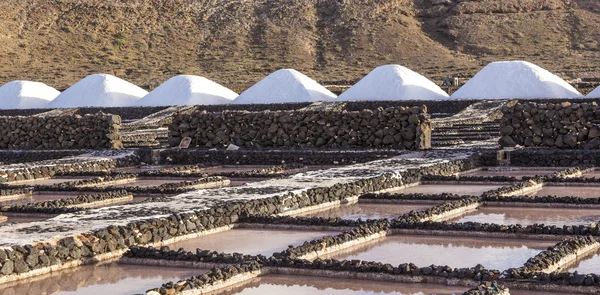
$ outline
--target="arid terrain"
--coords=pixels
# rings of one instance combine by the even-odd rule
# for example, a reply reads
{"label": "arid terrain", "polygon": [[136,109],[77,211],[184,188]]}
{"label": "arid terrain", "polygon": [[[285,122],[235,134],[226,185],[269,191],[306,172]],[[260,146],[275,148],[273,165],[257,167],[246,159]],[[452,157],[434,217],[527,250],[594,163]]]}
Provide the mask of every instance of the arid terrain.
{"label": "arid terrain", "polygon": [[589,88],[600,84],[600,1],[594,0],[461,0],[392,0],[340,1],[270,0],[251,1],[233,0],[5,0],[0,2],[0,84],[17,79],[37,80],[62,90],[91,73],[111,73],[151,90],[169,77],[179,74],[193,74],[205,76],[239,92],[278,68],[294,68],[327,85],[350,85],[378,65],[396,63],[409,67],[440,83],[443,77],[451,75],[468,78],[490,61],[525,59],[556,73],[587,93]]}

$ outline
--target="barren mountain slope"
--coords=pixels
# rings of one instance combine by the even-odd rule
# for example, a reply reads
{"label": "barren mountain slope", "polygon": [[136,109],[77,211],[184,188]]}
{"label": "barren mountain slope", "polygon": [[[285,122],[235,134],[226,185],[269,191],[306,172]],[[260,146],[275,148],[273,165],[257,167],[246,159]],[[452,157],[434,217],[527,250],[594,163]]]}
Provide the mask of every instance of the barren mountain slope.
{"label": "barren mountain slope", "polygon": [[171,76],[182,73],[203,75],[240,92],[274,70],[281,68],[295,68],[326,84],[351,84],[377,65],[393,63],[405,65],[438,81],[444,76],[454,74],[469,77],[490,60],[527,59],[569,78],[599,78],[600,54],[600,2],[593,0],[482,0],[478,1],[424,0],[313,1],[303,0],[264,0],[260,1],[222,0],[5,0],[0,2],[0,84],[15,79],[39,80],[62,90],[90,73],[111,73],[147,88],[155,87]]}

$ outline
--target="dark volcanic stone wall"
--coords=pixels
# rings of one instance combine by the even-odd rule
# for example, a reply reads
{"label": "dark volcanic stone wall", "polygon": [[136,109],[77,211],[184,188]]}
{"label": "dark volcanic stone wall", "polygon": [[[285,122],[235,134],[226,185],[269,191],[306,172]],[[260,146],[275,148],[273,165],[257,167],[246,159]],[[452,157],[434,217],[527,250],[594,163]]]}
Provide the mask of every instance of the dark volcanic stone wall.
{"label": "dark volcanic stone wall", "polygon": [[193,140],[191,146],[208,148],[223,147],[232,144],[248,148],[276,147],[323,148],[349,148],[353,147],[372,148],[392,148],[413,150],[431,148],[431,127],[426,107],[403,107],[349,112],[328,110],[324,111],[268,111],[260,112],[230,111],[211,113],[199,110],[189,114],[178,114],[169,128],[169,145],[178,146],[183,137],[189,137]]}
{"label": "dark volcanic stone wall", "polygon": [[119,131],[121,120],[119,116],[101,113],[81,116],[77,115],[51,116],[0,117],[0,149],[24,149],[47,150],[74,149],[100,149],[107,148],[112,149],[123,148]]}
{"label": "dark volcanic stone wall", "polygon": [[513,147],[517,145],[528,147],[549,147],[563,149],[574,149],[578,148],[595,149],[600,148],[600,107],[594,102],[580,102],[574,103],[568,102],[554,103],[521,102],[513,106],[507,106],[503,108],[503,117],[501,121],[501,138],[499,142],[503,147]]}

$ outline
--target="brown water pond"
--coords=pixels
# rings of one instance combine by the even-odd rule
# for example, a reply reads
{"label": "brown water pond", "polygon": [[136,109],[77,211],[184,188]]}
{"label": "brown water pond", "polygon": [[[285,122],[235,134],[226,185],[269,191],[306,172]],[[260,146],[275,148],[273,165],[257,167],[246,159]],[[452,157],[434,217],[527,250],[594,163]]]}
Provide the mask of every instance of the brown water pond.
{"label": "brown water pond", "polygon": [[520,267],[531,257],[550,246],[554,245],[556,241],[521,240],[446,236],[424,236],[402,235],[393,235],[343,251],[338,254],[334,253],[323,258],[330,258],[351,260],[355,259],[369,261],[374,261],[396,265],[404,263],[413,263],[420,267],[428,266],[432,264],[439,265],[446,265],[457,268],[473,267],[480,264],[489,269],[504,270],[513,267]]}
{"label": "brown water pond", "polygon": [[234,229],[193,239],[178,242],[168,245],[172,249],[176,250],[180,248],[190,251],[194,251],[198,248],[203,250],[207,250],[230,253],[234,252],[251,255],[256,255],[261,254],[268,257],[276,252],[280,252],[287,249],[288,245],[298,246],[308,241],[326,236],[338,234],[340,232],[324,231],[277,230],[261,229],[245,229]]}
{"label": "brown water pond", "polygon": [[306,295],[310,294],[321,295],[372,295],[377,294],[384,295],[426,294],[449,295],[455,294],[459,295],[464,293],[469,288],[465,287],[458,287],[430,284],[405,284],[349,279],[339,279],[320,277],[299,276],[267,275],[252,280],[244,284],[225,291],[210,293],[212,295],[279,295],[283,294],[290,295]]}
{"label": "brown water pond", "polygon": [[[30,196],[22,197],[18,199],[4,201],[0,201],[0,205],[4,205],[23,204],[39,202],[55,200],[75,197],[78,195],[68,192],[37,192]],[[84,192],[80,194],[85,194]]]}
{"label": "brown water pond", "polygon": [[15,182],[7,183],[10,185],[51,185],[72,181],[83,180],[93,178],[93,176],[70,176],[68,177],[58,177],[47,179],[40,179],[30,180]]}
{"label": "brown water pond", "polygon": [[360,203],[342,205],[337,207],[321,211],[308,212],[299,216],[331,218],[339,218],[351,220],[355,220],[360,219],[364,220],[371,219],[396,218],[413,210],[418,211],[425,210],[435,205],[431,204],[387,204],[365,203]]}
{"label": "brown water pond", "polygon": [[506,225],[514,224],[529,225],[536,223],[542,223],[546,225],[554,225],[562,227],[562,225],[586,225],[600,221],[600,210],[592,209],[576,209],[554,208],[526,208],[506,207],[484,206],[475,211],[471,212],[463,216],[451,219],[450,222],[468,222],[491,223]]}
{"label": "brown water pond", "polygon": [[0,294],[5,295],[43,294],[62,295],[96,295],[100,294],[109,295],[126,295],[142,293],[149,289],[158,287],[169,281],[176,281],[205,273],[208,270],[129,265],[118,264],[114,262],[97,265],[88,265],[53,273],[45,276],[33,278],[3,285],[0,285]]}
{"label": "brown water pond", "polygon": [[478,196],[487,191],[496,189],[502,186],[500,185],[473,185],[443,184],[426,184],[406,188],[393,190],[391,193],[408,194],[420,193],[425,194],[436,194],[447,193],[463,195],[473,195]]}
{"label": "brown water pond", "polygon": [[527,195],[534,196],[542,196],[555,195],[560,197],[567,196],[573,196],[585,198],[600,198],[600,187],[570,186],[545,186],[540,189],[525,194]]}

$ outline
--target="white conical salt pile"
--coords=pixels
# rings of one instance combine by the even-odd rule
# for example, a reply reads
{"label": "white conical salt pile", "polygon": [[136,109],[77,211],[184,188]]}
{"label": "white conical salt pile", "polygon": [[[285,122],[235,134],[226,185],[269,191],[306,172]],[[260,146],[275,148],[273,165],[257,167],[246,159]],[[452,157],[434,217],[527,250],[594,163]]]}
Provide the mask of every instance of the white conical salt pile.
{"label": "white conical salt pile", "polygon": [[39,108],[43,108],[51,101],[59,95],[59,91],[43,83],[28,81],[14,81],[7,83],[0,87],[0,109],[20,109]]}
{"label": "white conical salt pile", "polygon": [[452,95],[451,98],[462,99],[514,99],[557,98],[581,98],[583,97],[575,88],[559,77],[540,67],[528,62],[522,61],[508,61],[504,62],[494,62],[489,64],[485,67]]}
{"label": "white conical salt pile", "polygon": [[171,78],[162,84],[134,104],[140,106],[161,106],[184,105],[202,105],[225,104],[231,103],[239,94],[221,85],[203,77],[188,75],[180,75]]}
{"label": "white conical salt pile", "polygon": [[448,94],[432,81],[421,75],[405,67],[398,65],[385,65],[376,68],[354,85],[339,96],[335,101],[355,101],[410,100],[439,100],[449,98]]}
{"label": "white conical salt pile", "polygon": [[131,106],[149,92],[133,84],[114,76],[103,74],[95,74],[86,77],[69,88],[47,105],[48,108],[60,108],[83,107],[93,106],[104,107],[112,107]]}
{"label": "white conical salt pile", "polygon": [[600,86],[587,95],[587,98],[600,98]]}
{"label": "white conical salt pile", "polygon": [[274,72],[245,91],[236,98],[232,103],[239,104],[262,104],[277,103],[300,102],[329,101],[336,98],[336,95],[315,81],[301,73],[292,69],[283,69]]}

